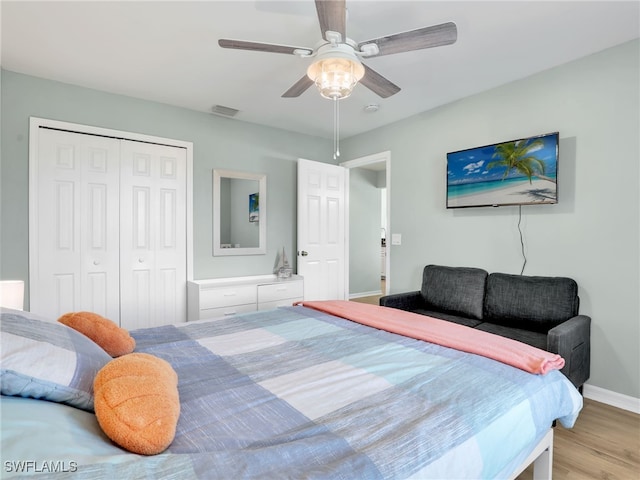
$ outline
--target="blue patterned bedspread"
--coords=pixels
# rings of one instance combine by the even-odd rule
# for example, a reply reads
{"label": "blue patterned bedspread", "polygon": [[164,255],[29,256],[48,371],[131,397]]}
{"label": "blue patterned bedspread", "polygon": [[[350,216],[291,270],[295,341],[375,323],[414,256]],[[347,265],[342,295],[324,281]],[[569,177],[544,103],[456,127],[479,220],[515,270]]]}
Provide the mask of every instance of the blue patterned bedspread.
{"label": "blue patterned bedspread", "polygon": [[178,375],[182,408],[175,440],[165,453],[148,458],[126,453],[103,456],[90,466],[80,460],[73,478],[180,478],[225,479],[320,478],[343,479],[464,478],[498,478],[511,475],[557,418],[567,427],[572,426],[583,403],[574,386],[557,370],[540,377],[482,357],[374,329],[303,307],[288,307],[211,321],[205,321],[133,331],[138,351],[154,354],[171,362]]}

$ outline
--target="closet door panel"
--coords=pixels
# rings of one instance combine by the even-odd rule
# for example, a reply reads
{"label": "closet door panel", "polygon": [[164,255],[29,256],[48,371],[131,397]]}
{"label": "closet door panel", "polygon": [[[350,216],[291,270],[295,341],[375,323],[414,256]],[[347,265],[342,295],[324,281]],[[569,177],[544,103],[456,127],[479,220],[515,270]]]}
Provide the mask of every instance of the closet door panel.
{"label": "closet door panel", "polygon": [[[57,318],[64,313],[71,312],[76,310],[77,286],[78,282],[77,281],[78,275],[71,273],[67,274],[61,273],[55,273],[52,275],[53,283],[53,289],[46,291],[51,295],[53,303],[48,307],[53,307],[55,313],[52,317]],[[52,311],[48,309],[47,311]]]}
{"label": "closet door panel", "polygon": [[116,322],[119,321],[119,228],[118,208],[120,192],[119,187],[119,141],[115,139],[86,135],[72,134],[87,143],[83,148],[83,171],[81,187],[81,197],[80,238],[82,254],[82,275],[81,298],[79,302],[84,310],[98,313]]}
{"label": "closet door panel", "polygon": [[35,245],[30,250],[30,310],[53,319],[69,311],[90,310],[117,321],[119,316],[118,206],[119,202],[119,140],[41,128],[38,133],[38,153],[36,165],[31,165],[35,172],[35,190],[30,193],[34,216],[30,226]]}
{"label": "closet door panel", "polygon": [[121,152],[121,258],[120,262],[121,278],[122,326],[129,329],[186,321],[186,151],[180,148],[126,141],[122,141]]}
{"label": "closet door panel", "polygon": [[159,275],[159,293],[160,309],[158,313],[160,323],[165,324],[175,323],[176,316],[182,313],[179,309],[183,307],[178,303],[182,298],[176,292],[185,288],[184,280],[176,278],[179,272],[177,268],[165,268],[160,270]]}
{"label": "closet door panel", "polygon": [[125,313],[122,318],[121,323],[123,327],[129,329],[150,327],[158,324],[153,317],[154,313],[152,299],[153,294],[152,273],[148,266],[142,266],[131,271],[131,289],[127,295],[123,297],[122,309]]}
{"label": "closet door panel", "polygon": [[[106,312],[109,308],[109,299],[106,293],[108,291],[107,286],[108,276],[102,272],[96,272],[88,274],[88,281],[86,285],[87,306],[88,305],[87,311],[98,312]],[[117,323],[119,318],[112,315],[107,317]]]}

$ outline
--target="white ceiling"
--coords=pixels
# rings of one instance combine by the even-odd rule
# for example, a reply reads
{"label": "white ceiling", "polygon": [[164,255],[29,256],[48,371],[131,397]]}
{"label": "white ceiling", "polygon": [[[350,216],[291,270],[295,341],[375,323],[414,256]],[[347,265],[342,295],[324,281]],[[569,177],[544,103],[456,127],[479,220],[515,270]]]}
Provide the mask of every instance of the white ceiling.
{"label": "white ceiling", "polygon": [[[313,0],[277,1],[125,1],[121,2],[71,1],[1,1],[1,62],[4,69],[82,86],[207,112],[216,104],[241,110],[236,119],[329,138],[333,135],[333,102],[322,98],[313,86],[298,98],[280,98],[282,94],[305,73],[309,60],[290,55],[223,49],[216,44],[219,37],[314,48],[321,36]],[[350,98],[340,102],[340,137],[345,138],[530,75],[624,42],[640,37],[640,3],[636,1],[613,2],[489,1],[379,1],[348,0],[347,36],[358,42],[399,32],[450,21],[457,23],[458,41],[453,45],[365,60],[366,64],[402,88],[398,94],[383,100],[359,84]],[[375,103],[380,106],[376,113],[365,113],[364,106]]]}

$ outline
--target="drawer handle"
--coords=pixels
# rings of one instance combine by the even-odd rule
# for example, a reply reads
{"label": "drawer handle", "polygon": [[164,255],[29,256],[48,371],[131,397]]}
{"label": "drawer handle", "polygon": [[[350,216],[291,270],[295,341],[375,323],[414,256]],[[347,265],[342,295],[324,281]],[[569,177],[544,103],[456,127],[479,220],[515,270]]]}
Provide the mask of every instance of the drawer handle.
{"label": "drawer handle", "polygon": [[222,294],[226,297],[236,296],[236,292],[231,292],[227,293]]}
{"label": "drawer handle", "polygon": [[224,316],[231,316],[236,315],[237,312],[235,311],[227,311],[229,312],[224,312]]}

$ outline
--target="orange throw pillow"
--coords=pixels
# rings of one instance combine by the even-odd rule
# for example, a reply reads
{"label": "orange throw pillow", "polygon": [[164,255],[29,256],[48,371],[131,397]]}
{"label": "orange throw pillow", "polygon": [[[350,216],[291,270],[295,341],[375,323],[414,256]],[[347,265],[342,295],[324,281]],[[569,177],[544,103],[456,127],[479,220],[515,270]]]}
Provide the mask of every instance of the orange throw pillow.
{"label": "orange throw pillow", "polygon": [[169,363],[162,359],[146,353],[133,353],[113,360],[103,367],[98,373],[94,381],[94,406],[97,419],[103,431],[112,441],[129,451],[145,455],[155,455],[165,450],[173,441],[180,412],[180,404],[177,386],[178,380],[177,375]]}
{"label": "orange throw pillow", "polygon": [[95,313],[82,311],[64,314],[57,320],[61,323],[81,333],[89,338],[101,347],[112,357],[118,357],[132,352],[135,348],[135,340],[130,336],[128,331],[118,326],[114,322]]}

